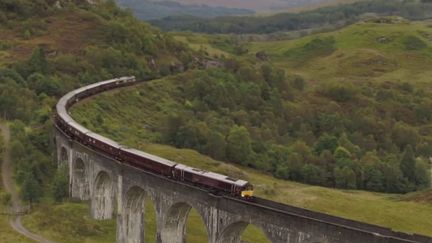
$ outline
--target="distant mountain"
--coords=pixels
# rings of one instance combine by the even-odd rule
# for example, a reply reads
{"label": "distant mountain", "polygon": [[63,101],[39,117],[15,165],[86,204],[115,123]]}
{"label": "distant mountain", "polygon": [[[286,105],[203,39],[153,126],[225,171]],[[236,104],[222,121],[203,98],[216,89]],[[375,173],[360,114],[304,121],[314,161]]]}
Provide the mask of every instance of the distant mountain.
{"label": "distant mountain", "polygon": [[354,0],[174,0],[177,2],[184,4],[194,4],[201,5],[203,4],[214,7],[237,8],[253,10],[259,12],[275,11],[279,11],[288,9],[308,6],[325,5],[329,4],[340,3],[352,2]]}
{"label": "distant mountain", "polygon": [[119,5],[125,8],[128,8],[132,10],[138,18],[145,20],[159,19],[170,16],[179,16],[184,15],[209,18],[214,17],[223,16],[244,15],[248,15],[256,13],[252,10],[237,8],[229,8],[221,6],[211,6],[204,4],[184,4],[180,2],[174,1],[162,1],[140,0],[117,0]]}

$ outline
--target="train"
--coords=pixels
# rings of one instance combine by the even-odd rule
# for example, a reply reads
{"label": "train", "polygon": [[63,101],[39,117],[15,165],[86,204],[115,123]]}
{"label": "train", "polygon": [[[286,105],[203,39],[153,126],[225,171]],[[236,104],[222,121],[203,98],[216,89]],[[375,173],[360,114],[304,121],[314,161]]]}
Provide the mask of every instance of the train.
{"label": "train", "polygon": [[108,156],[120,162],[145,171],[177,181],[197,186],[217,195],[228,195],[245,199],[252,200],[254,196],[253,185],[247,181],[212,172],[191,167],[153,155],[131,148],[122,145],[112,140],[95,133],[89,130],[78,123],[69,115],[69,108],[81,100],[101,92],[121,87],[131,86],[138,82],[134,76],[129,77],[123,77],[104,81],[89,85],[70,92],[61,98],[56,106],[56,111],[54,115],[54,123],[55,127],[63,132],[67,137]]}

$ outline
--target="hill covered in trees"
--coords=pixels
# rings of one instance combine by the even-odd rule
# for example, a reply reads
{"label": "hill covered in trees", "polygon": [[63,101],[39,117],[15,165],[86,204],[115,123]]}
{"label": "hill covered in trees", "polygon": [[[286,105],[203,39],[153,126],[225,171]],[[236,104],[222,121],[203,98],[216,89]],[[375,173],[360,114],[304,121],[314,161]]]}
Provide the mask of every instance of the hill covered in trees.
{"label": "hill covered in trees", "polygon": [[[80,113],[81,121],[100,132],[105,132],[123,140],[135,131],[141,131],[136,139],[154,143],[164,143],[183,148],[191,148],[219,160],[225,160],[271,173],[276,177],[330,187],[399,193],[422,189],[430,186],[430,159],[432,152],[430,125],[430,93],[428,73],[416,74],[425,65],[430,62],[430,40],[426,38],[431,31],[427,22],[411,23],[405,21],[389,24],[374,21],[355,25],[338,32],[312,36],[289,42],[261,42],[245,44],[245,49],[254,51],[241,57],[224,60],[225,68],[194,72],[177,76],[154,85],[144,85],[133,93],[120,93],[117,98],[110,100],[99,99],[95,104],[96,112]],[[128,128],[121,128],[125,118],[132,125]],[[404,62],[401,57],[410,57]]]}
{"label": "hill covered in trees", "polygon": [[158,19],[170,16],[180,16],[184,15],[208,18],[220,16],[241,15],[250,15],[256,12],[247,9],[233,8],[229,8],[218,6],[210,6],[202,4],[182,4],[181,2],[173,1],[162,1],[140,0],[117,0],[118,4],[123,7],[131,10],[139,19],[145,20]]}
{"label": "hill covered in trees", "polygon": [[[193,57],[198,57],[189,48],[172,37],[147,24],[140,22],[129,13],[118,8],[111,2],[98,5],[90,5],[85,1],[78,1],[24,0],[0,1],[0,116],[11,124],[12,139],[11,150],[15,172],[15,178],[20,188],[23,199],[35,203],[41,201],[61,201],[68,196],[68,179],[65,171],[56,171],[57,165],[53,158],[54,148],[52,144],[52,110],[60,96],[75,88],[98,81],[126,75],[135,75],[139,78],[159,77],[177,71],[175,67],[188,68],[194,66]],[[89,232],[72,236],[77,240],[83,241],[87,237],[104,234],[104,230]],[[76,225],[75,230],[79,231],[86,227],[93,228],[94,222],[89,226],[84,219],[81,226]],[[8,195],[0,193],[0,203],[7,203]]]}
{"label": "hill covered in trees", "polygon": [[398,15],[406,18],[415,20],[428,18],[432,17],[432,3],[427,0],[368,0],[348,4],[331,7],[327,7],[299,13],[283,13],[271,16],[267,16],[221,17],[210,19],[187,16],[172,16],[157,20],[152,21],[153,24],[165,30],[172,31],[188,31],[208,33],[224,33],[247,34],[264,34],[278,32],[301,30],[313,28],[337,26],[353,23],[359,20],[364,16],[373,14],[378,15]]}
{"label": "hill covered in trees", "polygon": [[[348,218],[390,227],[396,230],[431,234],[429,191],[421,191],[406,195],[378,193],[346,189],[359,189],[375,191],[400,192],[419,190],[428,186],[430,165],[428,160],[430,143],[429,118],[422,117],[429,108],[419,109],[430,102],[430,74],[424,69],[430,62],[430,42],[427,37],[431,31],[429,22],[410,22],[402,19],[380,18],[372,21],[359,23],[335,32],[310,36],[292,41],[242,42],[242,37],[181,34],[175,37],[198,51],[220,56],[224,67],[205,70],[197,70],[123,89],[105,93],[77,105],[72,111],[72,115],[85,126],[123,144],[185,164],[247,180],[254,184],[256,195],[281,202]],[[309,184],[343,188],[343,190],[307,185]],[[411,39],[416,39],[420,47],[413,48]],[[199,225],[190,223],[186,229],[196,229]],[[200,239],[206,241],[205,232]],[[304,185],[291,180],[308,183]]]}

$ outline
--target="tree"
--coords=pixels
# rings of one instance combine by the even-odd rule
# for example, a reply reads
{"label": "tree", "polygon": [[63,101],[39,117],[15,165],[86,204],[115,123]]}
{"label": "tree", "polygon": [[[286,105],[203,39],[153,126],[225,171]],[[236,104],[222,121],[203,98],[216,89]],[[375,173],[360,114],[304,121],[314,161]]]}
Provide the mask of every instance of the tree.
{"label": "tree", "polygon": [[393,162],[385,162],[382,167],[383,177],[384,189],[386,192],[395,193],[401,193],[406,192],[408,191],[407,186],[407,182],[406,178],[404,178],[402,173],[398,165],[397,161]]}
{"label": "tree", "polygon": [[352,167],[353,162],[351,153],[346,149],[343,147],[339,146],[335,151],[334,153],[334,157],[337,165],[343,167],[345,166]]}
{"label": "tree", "polygon": [[328,150],[332,152],[333,153],[337,147],[338,145],[338,141],[336,137],[325,133],[320,137],[314,147],[314,150],[317,155],[320,155],[323,150]]}
{"label": "tree", "polygon": [[29,171],[24,179],[21,190],[21,196],[23,200],[29,202],[31,207],[33,202],[38,202],[42,195],[42,191],[40,183],[36,180],[35,176],[30,172]]}
{"label": "tree", "polygon": [[225,159],[226,149],[227,144],[226,143],[225,138],[221,133],[214,131],[212,132],[210,132],[210,133],[206,147],[206,153],[213,158],[221,160]]}
{"label": "tree", "polygon": [[431,183],[431,169],[429,165],[422,159],[418,159],[416,162],[415,169],[415,176],[416,184],[419,189],[428,188],[430,187]]}
{"label": "tree", "polygon": [[56,173],[53,180],[52,189],[51,187],[53,197],[56,202],[60,202],[64,200],[63,199],[68,197],[68,189],[69,181],[68,174],[66,169],[58,169]]}
{"label": "tree", "polygon": [[369,167],[365,172],[365,185],[366,189],[374,191],[382,191],[383,189],[383,175],[380,170],[377,169],[373,167]]}
{"label": "tree", "polygon": [[230,161],[238,163],[245,165],[247,164],[247,160],[249,156],[252,152],[251,141],[250,136],[248,130],[242,126],[238,126],[234,125],[230,130],[227,139],[227,157]]}
{"label": "tree", "polygon": [[307,165],[304,165],[301,171],[301,172],[304,182],[312,184],[321,185],[325,183],[326,178],[325,174],[322,169],[317,166],[309,164],[305,164]]}
{"label": "tree", "polygon": [[356,180],[356,176],[355,172],[351,169],[347,167],[336,167],[333,172],[335,181],[335,186],[339,188],[356,189],[357,185]]}
{"label": "tree", "polygon": [[40,47],[37,47],[33,52],[28,62],[28,66],[29,65],[32,72],[38,72],[44,74],[46,74],[48,71],[48,63],[46,59],[44,50]]}
{"label": "tree", "polygon": [[346,133],[344,131],[338,140],[339,147],[340,146],[341,146],[347,149],[350,153],[355,155],[359,155],[360,151],[360,147],[356,145],[353,144],[348,138]]}
{"label": "tree", "polygon": [[290,168],[285,164],[278,164],[277,167],[275,174],[276,177],[278,178],[287,179],[285,180],[291,179],[290,176]]}
{"label": "tree", "polygon": [[401,122],[398,122],[394,127],[392,131],[392,136],[393,140],[399,147],[402,151],[407,145],[415,146],[418,140],[418,132],[412,127],[408,125]]}
{"label": "tree", "polygon": [[411,145],[408,145],[405,149],[404,153],[400,162],[400,167],[403,174],[408,180],[410,182],[415,183],[416,179],[416,161],[415,157],[414,152]]}

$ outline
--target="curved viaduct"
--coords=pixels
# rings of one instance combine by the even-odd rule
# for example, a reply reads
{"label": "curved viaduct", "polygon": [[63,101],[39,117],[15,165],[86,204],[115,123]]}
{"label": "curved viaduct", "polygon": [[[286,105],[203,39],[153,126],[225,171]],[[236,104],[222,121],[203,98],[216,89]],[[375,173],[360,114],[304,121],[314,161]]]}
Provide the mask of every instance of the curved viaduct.
{"label": "curved viaduct", "polygon": [[432,243],[432,238],[395,232],[385,228],[331,216],[257,198],[254,202],[250,202],[226,196],[219,196],[212,194],[205,190],[131,167],[71,139],[56,126],[55,131],[55,140],[58,165],[69,169],[70,180],[69,187],[71,197],[77,199],[90,202],[91,216],[100,220],[116,218],[117,222],[117,242],[121,243],[132,242],[144,242],[145,197],[149,197],[154,203],[156,210],[156,222],[157,228],[156,239],[157,243],[185,243],[185,237],[187,216],[191,208],[195,208],[202,218],[207,230],[208,238],[210,243],[240,243],[243,230],[251,223],[261,229],[272,243],[363,243],[367,242],[380,243],[419,242]]}

